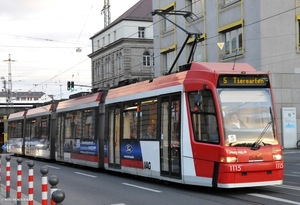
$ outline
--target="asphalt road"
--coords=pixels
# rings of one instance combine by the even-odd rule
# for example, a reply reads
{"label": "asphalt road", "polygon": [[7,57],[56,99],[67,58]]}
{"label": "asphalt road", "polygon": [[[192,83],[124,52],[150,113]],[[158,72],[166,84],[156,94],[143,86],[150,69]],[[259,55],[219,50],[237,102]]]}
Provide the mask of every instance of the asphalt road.
{"label": "asphalt road", "polygon": [[[96,170],[79,167],[68,166],[44,161],[34,160],[34,199],[41,202],[41,178],[42,180],[41,168],[46,166],[48,170],[48,179],[53,175],[57,176],[59,180],[57,187],[65,192],[66,197],[62,204],[67,205],[141,205],[147,205],[160,204],[167,205],[182,204],[197,205],[202,204],[219,205],[223,204],[233,205],[268,204],[273,205],[300,204],[300,197],[299,193],[300,189],[300,149],[296,150],[284,150],[285,169],[284,176],[284,184],[279,186],[270,186],[253,188],[233,189],[219,189],[173,184],[165,184],[161,182],[128,175]],[[22,167],[23,167],[22,182],[22,192],[27,193],[28,187],[28,169],[27,162],[33,159],[23,158]],[[11,155],[11,188],[16,190],[17,180],[17,165],[16,161],[17,157]],[[5,163],[4,156],[2,156],[2,184],[5,184]]]}

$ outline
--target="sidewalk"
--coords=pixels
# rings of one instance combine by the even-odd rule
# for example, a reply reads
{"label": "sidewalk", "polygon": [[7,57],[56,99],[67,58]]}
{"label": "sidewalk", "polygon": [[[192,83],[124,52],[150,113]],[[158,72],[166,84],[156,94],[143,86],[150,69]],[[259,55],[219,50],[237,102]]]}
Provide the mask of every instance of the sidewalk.
{"label": "sidewalk", "polygon": [[[10,189],[10,198],[6,198],[6,189],[5,185],[1,184],[0,197],[0,205],[17,205],[17,192],[16,190]],[[21,202],[22,205],[27,205],[28,203],[28,196],[22,193]],[[36,205],[41,205],[41,203],[34,200],[33,204]]]}
{"label": "sidewalk", "polygon": [[[6,198],[6,186],[4,181],[1,181],[0,194],[0,205],[17,205],[17,191],[13,189],[10,189],[10,197],[8,198]],[[23,193],[22,192],[21,203],[23,205],[27,205],[28,203],[28,196]],[[2,160],[8,155],[13,155],[10,153],[0,153]],[[34,200],[33,203],[35,205],[41,205],[41,203]]]}

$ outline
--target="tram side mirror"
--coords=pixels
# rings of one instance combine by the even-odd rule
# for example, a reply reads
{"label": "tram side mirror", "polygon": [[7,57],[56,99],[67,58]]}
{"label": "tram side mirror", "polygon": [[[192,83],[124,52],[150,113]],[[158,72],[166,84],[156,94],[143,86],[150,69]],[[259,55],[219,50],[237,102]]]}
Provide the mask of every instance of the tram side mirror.
{"label": "tram side mirror", "polygon": [[194,110],[197,111],[201,110],[203,99],[201,92],[202,91],[198,91],[198,93],[194,95],[194,99],[195,105]]}

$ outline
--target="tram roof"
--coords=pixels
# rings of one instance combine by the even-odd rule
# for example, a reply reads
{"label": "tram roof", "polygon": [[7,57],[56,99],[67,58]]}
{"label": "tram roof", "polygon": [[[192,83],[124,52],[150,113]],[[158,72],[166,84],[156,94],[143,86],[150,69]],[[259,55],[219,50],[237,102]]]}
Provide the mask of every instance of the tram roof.
{"label": "tram roof", "polygon": [[29,109],[26,114],[26,117],[36,117],[44,115],[50,115],[52,111],[54,105],[53,104],[49,104],[49,105],[38,107],[33,109]]}
{"label": "tram roof", "polygon": [[26,111],[21,111],[19,112],[13,113],[9,115],[8,120],[8,121],[15,120],[19,120],[24,119],[25,115],[26,115]]}
{"label": "tram roof", "polygon": [[59,103],[56,110],[57,112],[57,113],[74,110],[83,109],[91,107],[95,107],[99,106],[99,103],[101,99],[102,93],[95,93],[93,94],[92,94],[80,97],[67,100],[60,102]]}
{"label": "tram roof", "polygon": [[[183,88],[183,86],[179,87],[184,83],[185,80],[199,78],[199,76],[203,76],[200,72],[210,74],[215,74],[213,73],[222,74],[220,73],[229,74],[256,73],[261,73],[263,72],[258,72],[250,65],[246,63],[214,63],[208,62],[202,63],[198,62],[194,62],[189,66],[191,67],[187,66],[189,70],[176,73],[173,73],[169,75],[163,76],[149,80],[136,83],[113,89],[109,90],[106,99],[107,104],[114,102],[113,98],[124,98],[125,101],[125,96],[135,96],[131,99],[135,99],[147,97],[146,93],[153,94],[153,96],[158,94],[149,91],[157,91],[159,95],[163,93],[160,92],[165,88],[166,89],[177,87],[177,91],[181,91]],[[198,72],[200,73],[199,75],[194,72]],[[126,100],[130,98],[126,98]]]}
{"label": "tram roof", "polygon": [[221,73],[230,73],[234,74],[244,72],[257,72],[257,70],[250,65],[246,63],[225,63],[207,62],[202,62],[204,63],[197,62],[193,62],[191,66],[191,71],[203,71]]}

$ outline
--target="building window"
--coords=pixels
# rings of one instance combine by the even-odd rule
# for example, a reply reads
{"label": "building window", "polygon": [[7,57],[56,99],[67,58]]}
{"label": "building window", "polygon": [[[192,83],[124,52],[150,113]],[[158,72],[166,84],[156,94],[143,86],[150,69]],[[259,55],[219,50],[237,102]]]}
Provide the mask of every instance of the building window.
{"label": "building window", "polygon": [[202,4],[203,6],[202,1],[204,0],[187,0],[187,11],[189,11],[193,13],[198,17],[202,15],[203,9]]}
{"label": "building window", "polygon": [[118,54],[117,52],[116,61],[116,65],[119,70],[122,68],[122,54],[120,51]]}
{"label": "building window", "polygon": [[155,60],[154,55],[153,53],[151,57],[152,59],[152,66],[155,66]]}
{"label": "building window", "polygon": [[[297,36],[298,34],[297,43],[297,51],[300,52],[300,19],[299,19],[298,18],[297,25],[298,23],[297,28],[298,26],[297,31]],[[300,15],[299,17],[300,18]]]}
{"label": "building window", "polygon": [[106,57],[105,67],[106,73],[105,71],[106,77],[109,77],[109,75],[111,72],[111,66],[110,57],[108,57],[107,59]]}
{"label": "building window", "polygon": [[231,53],[235,53],[240,50],[242,49],[242,30],[243,29],[240,28],[236,29],[229,31],[225,33],[225,50],[226,54]]}
{"label": "building window", "polygon": [[167,52],[162,55],[163,57],[163,65],[167,72],[171,67],[171,65],[172,65],[174,61],[175,51],[173,50],[174,51]]}
{"label": "building window", "polygon": [[[203,45],[199,42],[197,45],[193,55],[193,61],[199,62],[203,62],[205,61],[204,56],[204,50]],[[190,44],[188,44],[188,57],[190,53],[191,51],[192,53],[192,45],[193,47],[192,43]]]}
{"label": "building window", "polygon": [[145,38],[145,27],[138,27],[138,38]]}
{"label": "building window", "polygon": [[242,1],[240,0],[219,0],[219,4],[221,9],[222,9],[236,3]]}
{"label": "building window", "polygon": [[243,53],[243,35],[242,31],[243,29],[242,24],[243,26],[243,20],[232,23],[230,28],[226,25],[220,28],[219,27],[220,36],[220,40],[224,43],[224,47],[222,49],[220,53],[220,59],[224,60],[225,59],[234,57],[238,55],[242,55]]}
{"label": "building window", "polygon": [[143,66],[148,66],[146,67],[150,66],[150,63],[151,57],[148,51],[145,51],[143,54]]}
{"label": "building window", "polygon": [[[164,33],[174,30],[174,26],[173,23],[172,23],[164,18],[162,18],[162,32]],[[162,9],[166,12],[174,11],[175,9],[175,2],[172,3],[164,8]],[[175,22],[175,15],[166,15],[166,18],[174,22]]]}

